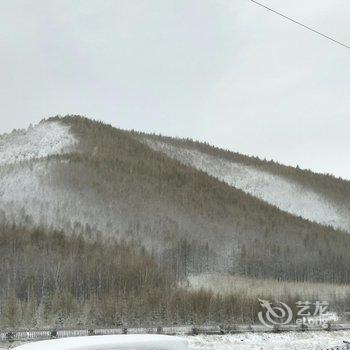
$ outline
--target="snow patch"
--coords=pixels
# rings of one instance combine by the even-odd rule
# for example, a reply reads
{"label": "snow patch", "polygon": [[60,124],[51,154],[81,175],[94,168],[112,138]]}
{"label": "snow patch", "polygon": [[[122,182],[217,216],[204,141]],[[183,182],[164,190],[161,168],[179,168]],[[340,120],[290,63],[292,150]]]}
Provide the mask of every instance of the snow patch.
{"label": "snow patch", "polygon": [[[68,234],[83,231],[88,235],[88,230],[92,234],[102,234],[115,237],[130,239],[130,233],[126,233],[130,228],[131,223],[135,223],[135,214],[129,210],[130,203],[126,202],[125,197],[106,197],[100,194],[93,185],[87,168],[79,162],[66,164],[64,160],[52,159],[50,161],[40,160],[31,163],[22,163],[0,166],[0,218],[12,223],[29,228],[38,227],[61,230]],[[167,203],[150,204],[138,214],[139,222],[144,226],[151,225],[156,227],[152,216],[154,212],[168,211]],[[144,246],[155,242],[150,238],[142,237]],[[69,174],[79,174],[79,176],[71,178]],[[139,239],[135,235],[133,239]]]}
{"label": "snow patch", "polygon": [[[31,166],[27,164],[13,165],[0,167],[0,214],[2,210],[9,221],[18,223],[27,224],[24,220],[29,220],[28,224],[36,226],[49,227],[70,232],[75,223],[80,223],[83,227],[88,224],[97,231],[97,227],[102,230],[106,229],[106,223],[110,220],[101,210],[104,204],[97,198],[94,190],[78,191],[73,191],[67,186],[63,186],[57,185],[56,180],[55,169],[56,161],[48,162],[37,162]],[[113,227],[118,227],[117,223],[113,221]],[[117,216],[117,211],[114,211],[114,216]]]}
{"label": "snow patch", "polygon": [[87,350],[127,350],[129,349],[138,350],[230,350],[234,349],[241,350],[318,350],[330,348],[336,348],[345,345],[342,341],[350,339],[350,331],[343,331],[325,332],[320,331],[318,332],[297,332],[273,333],[246,333],[227,335],[205,335],[182,337],[175,337],[156,335],[123,335],[101,336],[67,338],[29,343],[16,347],[16,349],[25,350]]}
{"label": "snow patch", "polygon": [[317,350],[333,348],[337,348],[341,349],[341,346],[344,346],[343,340],[350,340],[350,332],[346,331],[324,332],[320,331],[318,332],[290,332],[275,334],[277,333],[247,333],[230,335],[218,336],[213,335],[205,336],[188,337],[189,345],[189,350],[230,350],[234,349],[239,350],[299,350]]}
{"label": "snow patch", "polygon": [[70,131],[70,127],[57,122],[49,121],[51,122],[43,122],[26,130],[16,130],[11,133],[0,136],[0,166],[2,165],[9,164],[31,159],[38,158],[61,153],[73,146],[77,143],[77,141]]}
{"label": "snow patch", "polygon": [[145,139],[146,144],[155,150],[160,151],[184,164],[198,169],[234,187],[242,190],[268,203],[276,206],[282,210],[292,214],[324,225],[328,225],[348,231],[350,231],[350,222],[347,215],[342,208],[337,206],[329,201],[322,195],[304,187],[297,183],[259,169],[210,155],[197,150],[180,147],[164,142]]}
{"label": "snow patch", "polygon": [[109,336],[97,336],[85,337],[67,338],[52,340],[41,341],[27,344],[16,347],[16,349],[22,350],[105,350],[128,350],[126,349],[135,350],[187,350],[187,340],[175,337],[159,335],[111,335]]}

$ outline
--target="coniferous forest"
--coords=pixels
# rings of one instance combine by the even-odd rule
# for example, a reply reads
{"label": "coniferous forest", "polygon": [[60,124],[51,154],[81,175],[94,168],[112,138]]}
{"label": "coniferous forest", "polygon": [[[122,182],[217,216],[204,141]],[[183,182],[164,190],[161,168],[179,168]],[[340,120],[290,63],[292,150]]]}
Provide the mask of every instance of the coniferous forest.
{"label": "coniferous forest", "polygon": [[[257,297],[241,294],[218,294],[207,289],[193,288],[188,284],[192,276],[210,273],[261,279],[270,279],[279,283],[319,283],[338,285],[349,283],[350,247],[350,234],[335,225],[323,225],[289,213],[201,171],[150,147],[146,141],[157,140],[188,149],[193,149],[287,179],[318,193],[339,208],[346,224],[348,217],[350,185],[347,181],[232,153],[190,140],[181,140],[121,130],[78,116],[53,117],[41,123],[57,123],[68,127],[77,142],[62,152],[42,157],[37,157],[0,165],[0,323],[1,327],[86,326],[156,325],[254,322],[259,308]],[[302,288],[299,294],[286,292],[284,297],[292,302],[302,297]],[[15,131],[2,139],[3,143],[27,132]],[[271,282],[271,289],[267,289],[263,297],[274,299],[274,290]],[[340,304],[347,301],[347,295],[336,301]]]}

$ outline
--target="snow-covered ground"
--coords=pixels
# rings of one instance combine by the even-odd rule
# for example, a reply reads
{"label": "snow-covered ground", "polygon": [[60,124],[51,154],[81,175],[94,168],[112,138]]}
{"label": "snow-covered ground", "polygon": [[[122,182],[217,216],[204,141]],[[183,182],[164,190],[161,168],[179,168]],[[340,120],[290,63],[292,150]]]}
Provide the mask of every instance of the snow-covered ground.
{"label": "snow-covered ground", "polygon": [[[311,332],[265,333],[246,333],[231,335],[224,335],[220,336],[208,335],[181,337],[167,337],[155,335],[105,336],[86,337],[68,338],[51,341],[43,341],[39,343],[27,343],[15,348],[21,350],[52,350],[81,349],[100,350],[104,349],[123,350],[129,349],[138,350],[186,350],[186,340],[188,343],[188,350],[323,350],[332,348],[345,349],[343,341],[350,340],[350,331],[338,331],[334,332],[320,331],[318,332]],[[4,350],[9,347],[0,345],[0,350]],[[148,346],[144,344],[148,342]],[[115,346],[119,343],[119,347]]]}
{"label": "snow-covered ground", "polygon": [[66,338],[29,343],[15,347],[19,350],[120,350],[187,350],[187,341],[182,338],[159,335],[111,335],[107,336],[98,336],[84,337]]}
{"label": "snow-covered ground", "polygon": [[281,333],[277,334],[273,333],[248,333],[232,335],[214,336],[204,336],[188,337],[189,345],[189,350],[262,350],[320,350],[344,345],[342,340],[350,340],[350,331],[331,332],[299,332]]}
{"label": "snow-covered ground", "polygon": [[242,190],[271,204],[276,206],[282,210],[315,222],[328,225],[350,231],[350,220],[345,209],[337,206],[329,201],[322,195],[304,187],[281,176],[271,174],[267,172],[252,166],[248,166],[204,153],[197,150],[180,147],[164,142],[145,139],[145,142],[153,149],[164,153],[169,156],[178,160],[184,164],[194,167],[234,187]]}
{"label": "snow-covered ground", "polygon": [[58,122],[43,122],[26,130],[15,130],[9,134],[1,135],[0,138],[0,165],[9,164],[30,159],[43,157],[54,154],[58,154],[72,146],[77,142],[69,127]]}

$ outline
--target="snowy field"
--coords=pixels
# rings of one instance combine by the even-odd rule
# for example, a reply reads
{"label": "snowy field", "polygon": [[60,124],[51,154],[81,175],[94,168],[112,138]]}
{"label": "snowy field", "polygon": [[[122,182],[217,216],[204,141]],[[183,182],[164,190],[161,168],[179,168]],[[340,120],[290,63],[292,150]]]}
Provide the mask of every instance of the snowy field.
{"label": "snowy field", "polygon": [[117,349],[126,350],[187,350],[187,342],[185,339],[176,337],[160,335],[109,335],[105,336],[99,336],[66,338],[28,343],[15,348],[19,350],[119,350]]}
{"label": "snowy field", "polygon": [[342,340],[350,340],[350,331],[340,331],[338,332],[307,332],[303,333],[299,332],[292,332],[276,334],[272,333],[261,333],[257,334],[251,333],[238,334],[234,335],[214,336],[205,336],[189,337],[189,350],[262,350],[319,350],[331,348],[345,345]]}
{"label": "snowy field", "polygon": [[250,298],[264,298],[268,299],[272,297],[276,300],[281,300],[285,298],[289,295],[297,295],[304,300],[326,300],[335,305],[338,302],[345,302],[350,294],[350,285],[342,284],[321,283],[288,281],[280,281],[272,279],[261,279],[242,276],[233,276],[229,274],[206,273],[188,276],[188,282],[183,286],[196,291],[204,289],[215,293],[219,293],[223,295],[230,295],[232,294],[239,295],[243,294]]}
{"label": "snowy field", "polygon": [[[45,341],[38,347],[33,343],[27,343],[21,346],[17,345],[16,349],[23,350],[38,350],[45,349],[49,350],[86,349],[97,350],[108,349],[119,350],[117,349],[150,350],[186,350],[186,339],[188,343],[188,350],[296,350],[323,350],[332,348],[345,349],[344,340],[350,340],[350,331],[341,331],[331,332],[321,331],[319,332],[292,332],[276,334],[272,333],[246,333],[231,335],[216,336],[212,335],[207,336],[203,335],[191,337],[167,337],[154,335],[110,336],[68,338],[55,340],[52,344]],[[118,348],[115,344],[115,339],[123,339]],[[148,340],[152,341],[152,346],[145,345],[143,341]],[[4,345],[0,345],[0,350],[8,349],[9,347]],[[105,346],[96,346],[97,342]]]}

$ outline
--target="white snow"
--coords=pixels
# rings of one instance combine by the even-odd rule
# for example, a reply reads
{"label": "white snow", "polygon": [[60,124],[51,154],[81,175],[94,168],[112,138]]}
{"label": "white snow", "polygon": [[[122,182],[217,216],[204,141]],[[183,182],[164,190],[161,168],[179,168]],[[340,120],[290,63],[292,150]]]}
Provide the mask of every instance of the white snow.
{"label": "white snow", "polygon": [[[104,204],[96,196],[93,190],[79,191],[73,191],[69,188],[64,186],[60,186],[56,184],[57,179],[55,161],[47,163],[41,162],[37,162],[31,166],[23,165],[14,165],[10,167],[0,167],[0,210],[4,211],[8,219],[18,223],[22,221],[24,215],[28,215],[33,221],[34,226],[51,227],[58,229],[66,229],[63,225],[66,221],[72,224],[79,222],[83,225],[88,224],[92,227],[98,226],[102,231],[109,219],[103,213]],[[116,211],[113,215],[118,218]]]}
{"label": "white snow", "polygon": [[49,121],[51,122],[43,122],[26,130],[16,130],[11,133],[0,136],[0,166],[30,159],[44,157],[49,155],[58,154],[72,146],[76,143],[76,140],[70,131],[70,127],[57,122]]}
{"label": "white snow", "polygon": [[101,336],[66,338],[29,343],[16,347],[16,349],[23,350],[101,350],[107,349],[112,350],[206,350],[298,350],[323,350],[331,348],[340,348],[346,344],[342,342],[350,340],[350,331],[336,331],[332,332],[322,331],[316,331],[314,332],[295,332],[273,333],[246,333],[227,335],[206,335],[179,337],[174,337],[158,335],[123,335]]}
{"label": "white snow", "polygon": [[30,343],[16,347],[16,349],[22,350],[108,350],[125,350],[129,349],[134,350],[187,350],[187,340],[175,337],[159,335],[110,335],[108,336],[101,336],[81,337],[57,339]]}
{"label": "white snow", "polygon": [[328,225],[350,231],[350,221],[348,213],[345,208],[339,207],[320,194],[297,183],[277,175],[274,175],[254,167],[245,165],[210,155],[197,150],[180,147],[164,142],[145,139],[145,142],[154,150],[160,151],[184,164],[194,167],[234,187],[242,190],[279,208],[284,211],[324,225]]}
{"label": "white snow", "polygon": [[245,333],[239,334],[218,336],[212,335],[204,336],[188,337],[189,345],[189,350],[264,350],[319,350],[339,347],[344,346],[343,340],[350,340],[350,331],[344,331],[329,332],[325,331],[319,331],[317,332],[299,332],[273,333]]}
{"label": "white snow", "polygon": [[[4,213],[8,221],[26,225],[29,228],[28,223],[34,227],[38,226],[62,230],[69,234],[75,229],[89,225],[93,233],[99,232],[116,237],[122,237],[135,219],[133,213],[129,213],[127,204],[117,196],[108,198],[99,194],[94,187],[90,185],[90,176],[85,167],[78,163],[68,164],[63,160],[52,159],[48,162],[44,160],[36,160],[33,164],[23,163],[18,163],[4,166],[0,166],[0,216]],[[146,213],[140,213],[140,221],[145,225],[152,224],[152,213],[168,210],[166,203],[155,203],[154,207],[150,205],[144,209]],[[70,184],[69,170],[73,174],[80,174],[76,178],[77,183]],[[143,240],[146,247],[149,242]]]}

